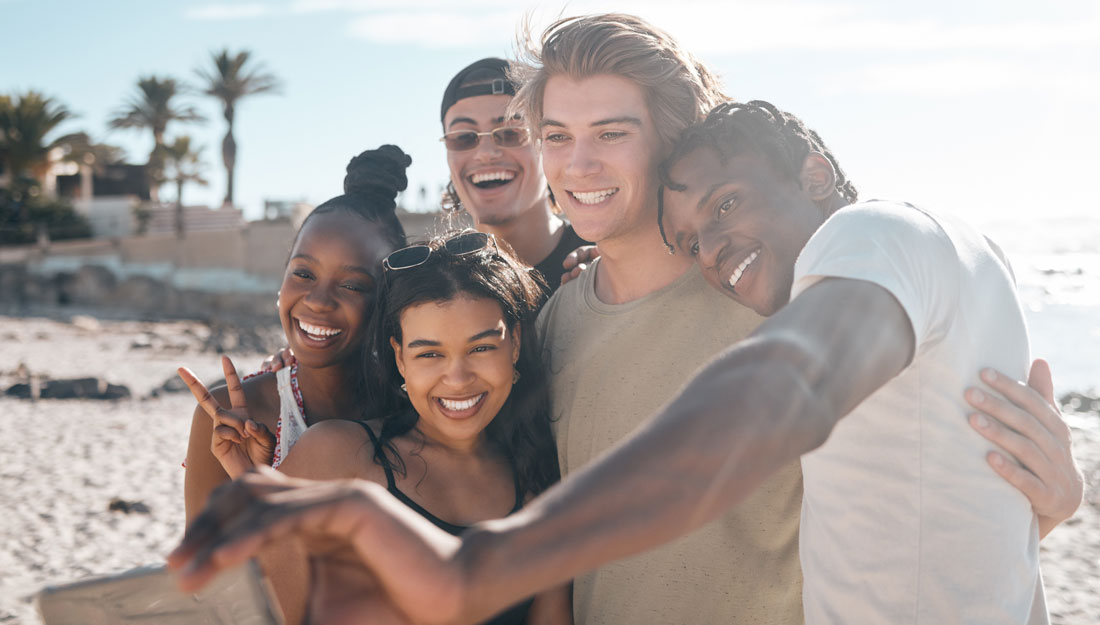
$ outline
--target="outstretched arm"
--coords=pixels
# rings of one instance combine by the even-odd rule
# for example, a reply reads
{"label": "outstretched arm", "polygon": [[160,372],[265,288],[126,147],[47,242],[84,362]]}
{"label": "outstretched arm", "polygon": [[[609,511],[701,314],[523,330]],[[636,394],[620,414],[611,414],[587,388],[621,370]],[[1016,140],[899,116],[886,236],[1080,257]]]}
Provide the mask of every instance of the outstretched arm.
{"label": "outstretched arm", "polygon": [[[646,425],[599,459],[543,494],[515,516],[478,525],[458,544],[394,506],[370,484],[306,485],[295,494],[280,493],[250,505],[223,499],[194,524],[172,561],[178,567],[190,561],[195,568],[183,581],[191,587],[218,568],[239,561],[276,536],[288,534],[339,536],[354,548],[365,568],[382,577],[378,584],[395,606],[415,622],[478,622],[518,600],[607,562],[652,548],[700,526],[745,497],[774,471],[824,442],[838,419],[896,374],[910,361],[914,340],[910,324],[899,303],[881,287],[861,281],[826,279],[811,287],[765,323],[749,339],[719,355]],[[251,521],[239,520],[217,508],[245,510]],[[434,609],[424,613],[417,594],[429,593]],[[394,566],[418,575],[391,576]]]}

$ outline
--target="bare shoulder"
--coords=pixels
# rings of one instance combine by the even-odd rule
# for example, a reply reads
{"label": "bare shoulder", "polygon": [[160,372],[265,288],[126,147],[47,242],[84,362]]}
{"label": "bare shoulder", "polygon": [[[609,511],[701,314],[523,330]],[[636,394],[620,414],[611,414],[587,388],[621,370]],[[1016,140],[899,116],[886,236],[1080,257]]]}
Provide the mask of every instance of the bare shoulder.
{"label": "bare shoulder", "polygon": [[372,479],[370,475],[373,464],[373,447],[361,422],[333,419],[320,422],[308,428],[294,445],[287,457],[278,469],[290,475],[312,479],[334,479],[355,478]]}

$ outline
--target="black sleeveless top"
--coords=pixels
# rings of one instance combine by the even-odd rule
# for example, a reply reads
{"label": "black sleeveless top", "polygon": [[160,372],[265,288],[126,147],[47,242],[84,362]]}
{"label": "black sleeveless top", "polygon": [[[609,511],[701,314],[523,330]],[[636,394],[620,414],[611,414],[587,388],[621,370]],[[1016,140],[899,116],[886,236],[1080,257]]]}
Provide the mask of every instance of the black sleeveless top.
{"label": "black sleeveless top", "polygon": [[[387,484],[387,489],[394,497],[444,531],[456,536],[461,534],[469,527],[450,523],[439,518],[414,501],[397,488],[392,469],[383,463]],[[484,623],[484,625],[523,625],[526,621],[527,614],[534,599],[527,599]],[[376,452],[382,453],[380,442],[373,431],[365,421],[357,421],[366,431]],[[523,494],[520,489],[518,481],[514,477],[515,485],[515,504],[509,515],[516,512],[523,506]]]}

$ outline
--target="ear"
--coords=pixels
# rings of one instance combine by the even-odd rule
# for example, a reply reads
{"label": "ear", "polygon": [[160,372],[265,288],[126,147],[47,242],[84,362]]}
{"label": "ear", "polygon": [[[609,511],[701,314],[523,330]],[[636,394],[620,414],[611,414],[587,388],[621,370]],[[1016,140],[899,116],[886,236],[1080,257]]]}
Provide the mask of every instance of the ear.
{"label": "ear", "polygon": [[405,377],[405,365],[403,359],[403,349],[400,343],[398,343],[394,337],[390,337],[390,344],[395,356],[395,363],[401,376]]}
{"label": "ear", "polygon": [[514,365],[518,362],[521,346],[521,339],[522,337],[520,324],[516,323],[511,331],[512,335],[513,348],[512,359]]}
{"label": "ear", "polygon": [[805,159],[800,176],[800,181],[803,189],[813,202],[820,202],[826,199],[836,192],[836,173],[830,161],[822,154],[818,152],[810,152]]}

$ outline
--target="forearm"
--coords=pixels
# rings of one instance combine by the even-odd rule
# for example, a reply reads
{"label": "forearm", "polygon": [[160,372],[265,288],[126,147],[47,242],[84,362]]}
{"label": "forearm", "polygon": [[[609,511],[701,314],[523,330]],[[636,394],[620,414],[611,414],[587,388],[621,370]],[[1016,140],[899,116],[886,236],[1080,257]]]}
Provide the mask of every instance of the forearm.
{"label": "forearm", "polygon": [[799,353],[775,354],[790,347],[764,341],[749,342],[729,351],[703,370],[683,391],[628,440],[532,502],[524,511],[510,518],[488,524],[467,536],[460,556],[470,575],[474,615],[481,617],[505,602],[562,582],[602,564],[655,547],[711,520],[746,496],[768,476],[823,441],[837,418],[827,411],[804,374],[819,368]]}

